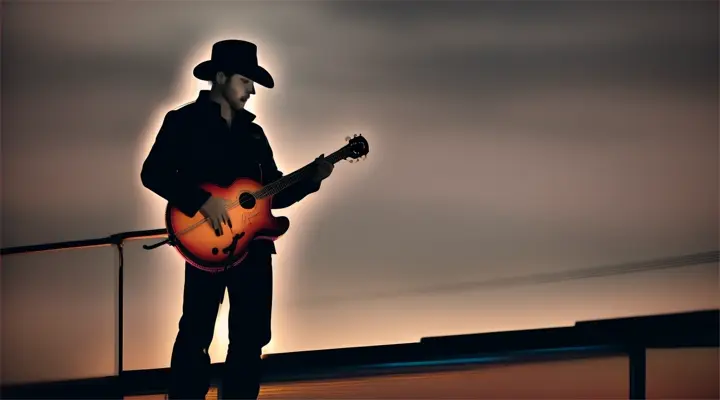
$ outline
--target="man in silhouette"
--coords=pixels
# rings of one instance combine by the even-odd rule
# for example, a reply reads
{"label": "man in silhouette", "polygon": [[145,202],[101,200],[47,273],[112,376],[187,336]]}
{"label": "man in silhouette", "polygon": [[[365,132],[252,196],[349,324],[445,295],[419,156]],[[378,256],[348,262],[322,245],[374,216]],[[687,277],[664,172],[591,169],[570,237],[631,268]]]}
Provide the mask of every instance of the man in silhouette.
{"label": "man in silhouette", "polygon": [[[225,208],[225,200],[214,197],[199,187],[203,182],[226,186],[241,177],[255,179],[265,185],[284,175],[277,168],[270,145],[261,127],[253,122],[256,116],[243,108],[255,91],[255,83],[273,89],[274,81],[270,73],[257,63],[257,46],[249,42],[238,40],[226,40],[213,44],[211,59],[196,66],[193,73],[196,78],[212,82],[210,91],[202,90],[194,102],[167,113],[152,148],[143,165],[141,176],[144,186],[163,198],[190,217],[198,212],[207,217],[218,235],[223,233],[223,226],[233,226]],[[261,350],[271,339],[272,277],[272,255],[276,253],[273,241],[256,239],[250,247],[248,256],[238,265],[220,273],[205,272],[186,263],[182,315],[171,358],[171,378],[168,399],[203,399],[210,388],[210,358],[208,352],[213,336],[217,313],[227,287],[229,298],[229,343],[220,392],[221,398],[254,399],[258,397],[261,374]],[[321,156],[314,162],[315,172],[311,178],[273,196],[272,208],[286,208],[320,189],[320,182],[331,174],[333,165]]]}

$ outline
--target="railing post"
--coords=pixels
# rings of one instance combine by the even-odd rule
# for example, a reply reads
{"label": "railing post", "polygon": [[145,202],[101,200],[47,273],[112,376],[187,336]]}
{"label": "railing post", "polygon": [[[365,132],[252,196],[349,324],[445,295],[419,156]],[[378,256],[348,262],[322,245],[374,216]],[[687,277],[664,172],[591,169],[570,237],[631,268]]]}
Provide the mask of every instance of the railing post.
{"label": "railing post", "polygon": [[124,368],[123,364],[124,342],[124,238],[119,235],[114,235],[109,238],[113,245],[117,247],[119,258],[118,276],[117,311],[117,361],[117,394],[120,399],[124,398],[123,372]]}
{"label": "railing post", "polygon": [[629,360],[629,399],[634,400],[644,400],[646,397],[646,347],[635,344],[628,350]]}

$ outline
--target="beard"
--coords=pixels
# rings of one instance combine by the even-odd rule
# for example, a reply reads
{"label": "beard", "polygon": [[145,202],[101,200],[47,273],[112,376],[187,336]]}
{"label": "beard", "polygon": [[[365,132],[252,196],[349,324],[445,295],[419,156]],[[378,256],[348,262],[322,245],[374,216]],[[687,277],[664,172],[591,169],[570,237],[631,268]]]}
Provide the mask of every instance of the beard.
{"label": "beard", "polygon": [[240,97],[233,94],[227,86],[222,92],[224,98],[234,111],[240,110],[244,109],[246,102],[249,97],[247,94],[244,94]]}

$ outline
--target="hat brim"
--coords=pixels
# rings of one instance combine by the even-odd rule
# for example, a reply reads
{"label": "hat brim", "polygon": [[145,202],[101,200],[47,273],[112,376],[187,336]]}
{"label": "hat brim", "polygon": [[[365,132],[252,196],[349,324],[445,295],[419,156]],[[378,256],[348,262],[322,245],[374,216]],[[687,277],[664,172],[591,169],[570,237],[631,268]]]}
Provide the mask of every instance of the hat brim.
{"label": "hat brim", "polygon": [[[274,80],[270,73],[264,68],[260,66],[254,66],[249,68],[245,68],[241,71],[237,70],[230,71],[244,76],[256,83],[267,88],[274,88]],[[218,70],[211,60],[207,60],[197,65],[193,70],[193,75],[198,79],[206,81],[213,81]]]}

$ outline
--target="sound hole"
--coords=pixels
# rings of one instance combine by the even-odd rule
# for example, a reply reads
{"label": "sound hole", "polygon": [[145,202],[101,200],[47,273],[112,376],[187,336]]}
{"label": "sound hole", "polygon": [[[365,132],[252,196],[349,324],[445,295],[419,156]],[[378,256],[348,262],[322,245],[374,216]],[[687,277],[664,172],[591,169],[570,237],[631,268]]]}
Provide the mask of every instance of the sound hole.
{"label": "sound hole", "polygon": [[256,203],[256,199],[250,193],[244,192],[246,193],[242,193],[239,197],[239,202],[240,206],[244,209],[253,209]]}

